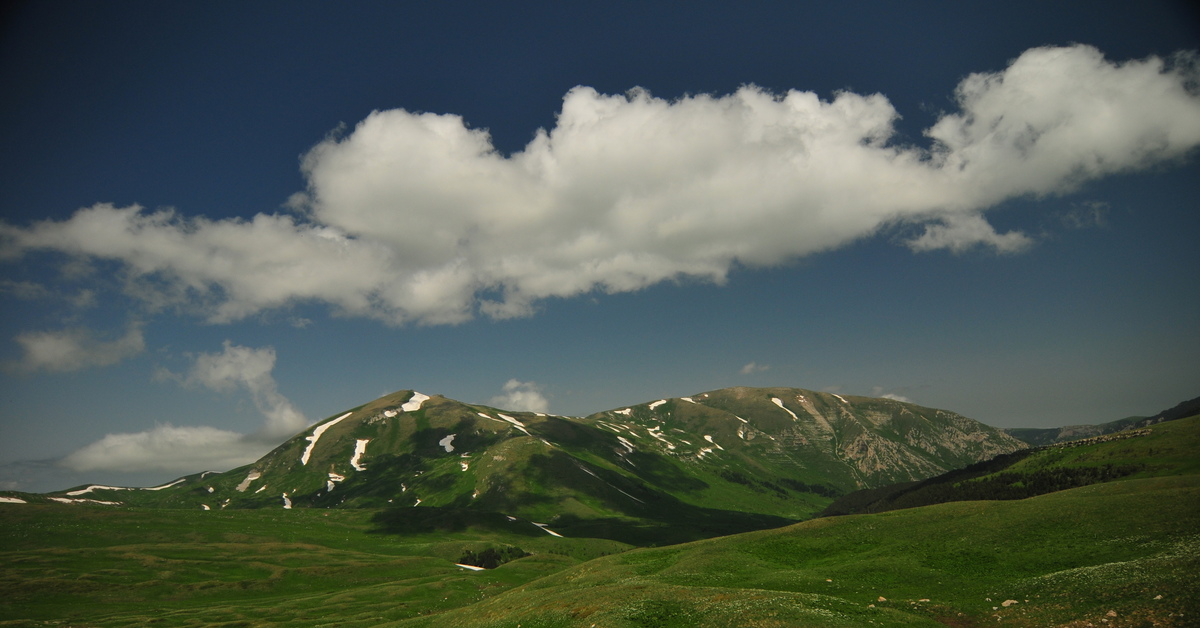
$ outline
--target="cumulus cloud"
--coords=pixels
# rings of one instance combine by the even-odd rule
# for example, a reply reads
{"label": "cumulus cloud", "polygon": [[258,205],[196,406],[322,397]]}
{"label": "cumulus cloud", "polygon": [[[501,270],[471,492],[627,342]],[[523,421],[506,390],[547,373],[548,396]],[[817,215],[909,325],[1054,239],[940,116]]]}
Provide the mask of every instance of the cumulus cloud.
{"label": "cumulus cloud", "polygon": [[288,399],[278,392],[277,385],[272,374],[276,361],[275,348],[267,347],[257,349],[236,345],[226,339],[221,353],[203,353],[197,356],[189,372],[183,376],[167,372],[161,375],[189,386],[201,386],[220,392],[232,392],[238,389],[244,389],[250,392],[257,408],[263,414],[265,421],[261,434],[265,437],[288,437],[305,428],[310,422]]}
{"label": "cumulus cloud", "polygon": [[221,353],[203,353],[196,356],[192,367],[183,375],[161,370],[158,377],[174,380],[185,386],[200,386],[221,392],[248,391],[264,418],[264,425],[256,433],[248,434],[206,426],[176,426],[166,423],[142,432],[111,434],[70,454],[60,461],[61,466],[77,471],[116,471],[120,472],[163,471],[190,473],[205,470],[225,470],[253,462],[284,438],[291,436],[307,427],[309,422],[297,408],[278,391],[272,373],[276,360],[275,350],[269,347],[256,349],[236,345],[226,340]]}
{"label": "cumulus cloud", "polygon": [[502,394],[492,397],[487,403],[492,406],[513,411],[547,413],[550,404],[542,393],[540,386],[533,382],[522,382],[516,379],[511,379],[504,385]]}
{"label": "cumulus cloud", "polygon": [[144,340],[140,325],[134,324],[129,326],[124,336],[108,341],[97,338],[93,331],[82,328],[75,328],[56,331],[29,332],[18,335],[15,339],[23,351],[22,359],[9,367],[19,371],[32,372],[38,371],[65,372],[96,366],[107,366],[141,353],[145,347]]}
{"label": "cumulus cloud", "polygon": [[742,367],[740,370],[741,374],[747,375],[765,371],[769,369],[770,365],[760,365],[755,362],[750,362]]}
{"label": "cumulus cloud", "polygon": [[884,95],[842,92],[827,101],[810,92],[773,93],[751,85],[724,96],[696,94],[668,102],[639,89],[611,96],[581,86],[566,93],[554,128],[539,131],[525,149],[508,157],[495,150],[486,131],[470,128],[459,116],[392,110],[374,112],[347,134],[320,142],[302,160],[308,187],[292,199],[293,214],[216,221],[105,203],[81,210],[69,219],[21,227],[0,223],[0,258],[16,259],[35,249],[119,261],[126,291],[151,307],[189,307],[218,323],[303,301],[326,302],[339,314],[376,318],[391,323],[446,324],[484,315],[499,318],[528,315],[545,298],[629,291],[685,276],[722,283],[732,266],[767,267],[840,246],[899,225],[920,232],[905,243],[915,251],[984,247],[1015,254],[1033,241],[1021,231],[997,233],[983,213],[1009,198],[1066,194],[1088,181],[1184,156],[1200,143],[1200,71],[1195,53],[1114,63],[1090,46],[1028,49],[1001,71],[971,74],[955,90],[957,111],[946,113],[925,132],[928,146],[898,145],[892,124],[900,116]]}

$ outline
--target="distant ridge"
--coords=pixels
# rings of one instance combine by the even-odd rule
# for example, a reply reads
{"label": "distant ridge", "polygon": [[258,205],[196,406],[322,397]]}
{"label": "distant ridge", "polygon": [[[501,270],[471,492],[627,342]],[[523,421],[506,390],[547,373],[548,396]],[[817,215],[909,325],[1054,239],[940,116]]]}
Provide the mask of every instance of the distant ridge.
{"label": "distant ridge", "polygon": [[1169,409],[1149,417],[1133,416],[1101,424],[1074,425],[1055,428],[1004,428],[1002,431],[1032,446],[1040,446],[1103,435],[1130,429],[1145,427],[1166,421],[1175,420],[1200,414],[1200,396],[1180,403]]}

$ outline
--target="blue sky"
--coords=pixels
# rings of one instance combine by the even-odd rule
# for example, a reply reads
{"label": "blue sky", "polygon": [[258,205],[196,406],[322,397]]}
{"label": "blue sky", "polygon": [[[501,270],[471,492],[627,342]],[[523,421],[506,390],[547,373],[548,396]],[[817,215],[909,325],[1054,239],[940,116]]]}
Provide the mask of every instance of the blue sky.
{"label": "blue sky", "polygon": [[1200,390],[1199,168],[1200,118],[1196,58],[1177,54],[1200,49],[1199,15],[1184,2],[834,3],[523,3],[523,8],[483,3],[100,3],[28,3],[6,11],[0,39],[0,172],[0,488],[45,491],[90,481],[145,485],[253,459],[307,424],[400,388],[507,407],[576,415],[728,386],[792,386],[862,395],[891,395],[1006,427],[1057,426],[1152,414]]}

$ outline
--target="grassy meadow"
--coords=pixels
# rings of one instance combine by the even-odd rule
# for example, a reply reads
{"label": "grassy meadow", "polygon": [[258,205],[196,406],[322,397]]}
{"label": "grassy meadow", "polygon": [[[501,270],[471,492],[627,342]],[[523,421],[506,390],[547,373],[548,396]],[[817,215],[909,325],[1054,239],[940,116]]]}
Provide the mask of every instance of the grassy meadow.
{"label": "grassy meadow", "polygon": [[[346,509],[298,508],[203,510],[52,503],[0,504],[0,626],[363,626],[495,628],[757,626],[932,626],[1185,627],[1200,624],[1200,467],[1194,452],[1200,444],[1200,417],[1159,424],[1134,437],[1039,450],[996,473],[975,474],[957,483],[1026,481],[1043,473],[1111,465],[1130,471],[1107,481],[1023,499],[949,502],[885,512],[821,518],[782,527],[659,547],[640,547],[595,535],[585,539],[586,526],[553,525],[565,536],[553,536],[528,522],[496,513],[440,508]],[[494,569],[472,570],[454,564],[482,554],[509,560]]]}

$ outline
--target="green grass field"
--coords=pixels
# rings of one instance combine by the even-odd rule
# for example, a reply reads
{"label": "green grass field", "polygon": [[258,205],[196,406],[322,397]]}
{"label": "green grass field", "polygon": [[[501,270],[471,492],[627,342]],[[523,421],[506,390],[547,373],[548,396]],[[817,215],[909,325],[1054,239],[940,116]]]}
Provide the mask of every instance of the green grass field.
{"label": "green grass field", "polygon": [[[1134,465],[1138,470],[1114,480],[1018,500],[952,502],[882,513],[821,518],[785,527],[641,550],[610,539],[550,536],[528,522],[496,514],[433,508],[188,510],[48,503],[0,504],[0,626],[326,626],[471,627],[914,626],[1186,627],[1200,625],[1200,469],[1196,455],[1200,418],[1154,425],[1151,435],[1040,452],[1011,467],[1009,473],[1101,465]],[[492,548],[512,560],[494,569],[475,571],[454,564]]]}
{"label": "green grass field", "polygon": [[[505,534],[494,530],[398,535],[381,532],[370,510],[254,510],[205,512],[157,509],[121,509],[73,505],[0,505],[0,621],[0,625],[176,626],[205,625],[328,625],[334,616],[338,625],[367,626],[463,606],[594,557],[629,548],[613,541]],[[534,555],[487,571],[471,571],[453,565],[466,551],[517,546]]]}
{"label": "green grass field", "polygon": [[1194,626],[1200,617],[1200,520],[1200,478],[1190,476],[1136,480],[1091,486],[1025,500],[1006,502],[962,502],[879,514],[820,519],[777,530],[756,532],[665,548],[643,549],[592,561],[436,619],[412,619],[398,626],[475,626],[493,628],[516,626],[901,626],[905,625],[1130,626]]}

